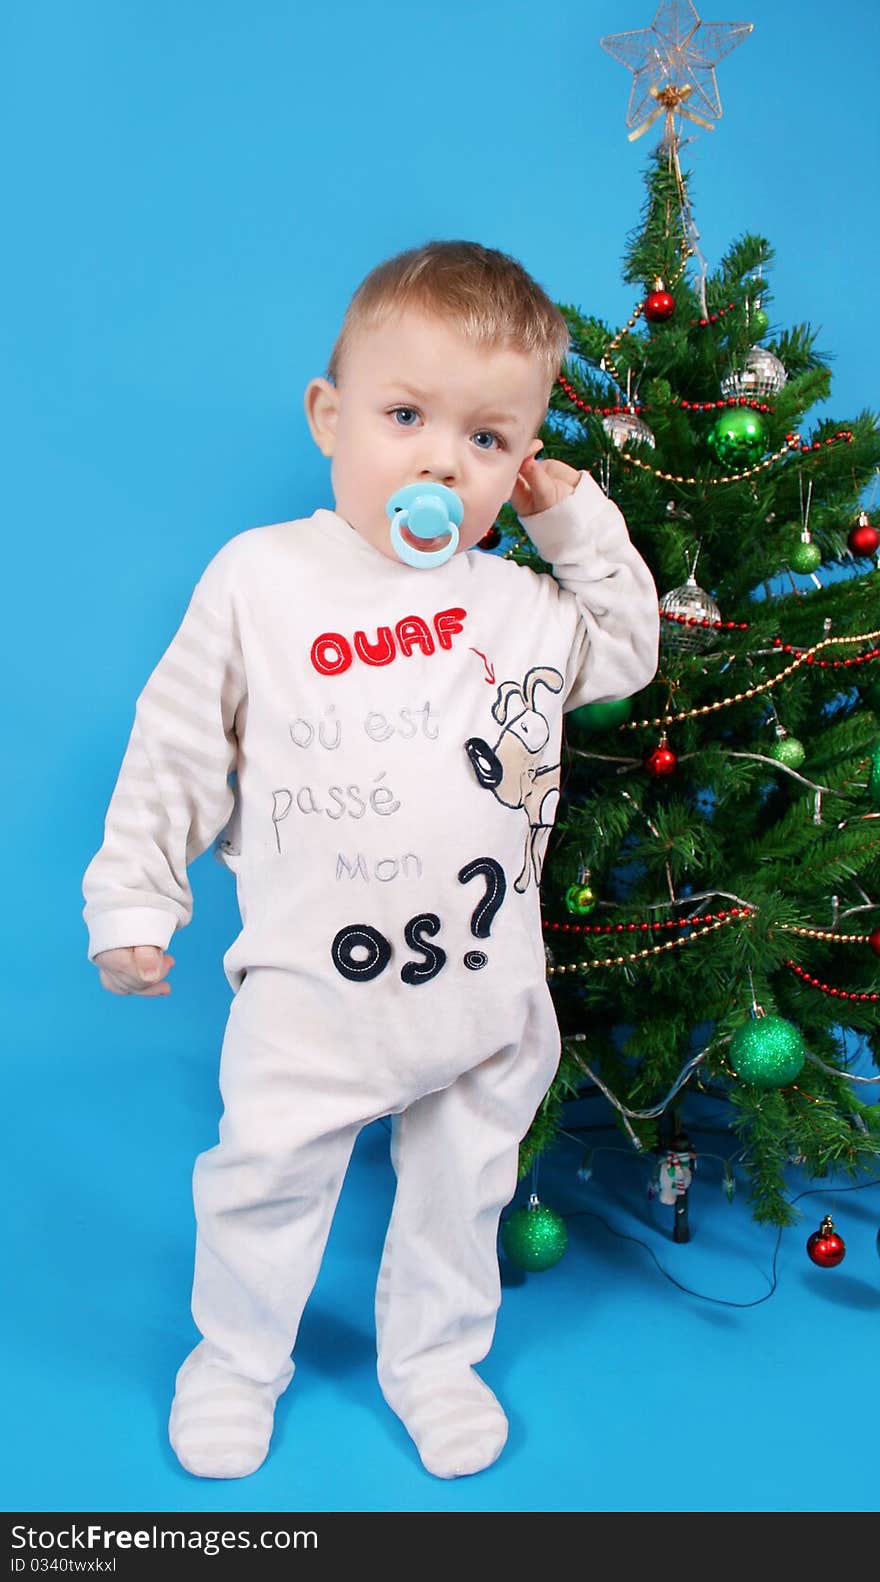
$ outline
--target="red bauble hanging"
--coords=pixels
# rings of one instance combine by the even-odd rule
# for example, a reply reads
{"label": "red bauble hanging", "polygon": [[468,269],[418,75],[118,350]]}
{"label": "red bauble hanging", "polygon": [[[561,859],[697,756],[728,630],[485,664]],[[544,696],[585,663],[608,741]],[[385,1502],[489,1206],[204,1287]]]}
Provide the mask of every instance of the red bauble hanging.
{"label": "red bauble hanging", "polygon": [[652,778],[658,779],[673,774],[677,766],[677,759],[675,754],[668,746],[665,734],[660,743],[648,756],[644,761],[644,768]]}
{"label": "red bauble hanging", "polygon": [[873,554],[880,544],[880,532],[870,523],[866,512],[862,511],[859,515],[858,521],[849,534],[847,540],[848,547],[854,556],[860,558],[865,558]]}
{"label": "red bauble hanging", "polygon": [[665,322],[673,316],[675,309],[675,302],[673,296],[666,290],[662,279],[657,279],[653,290],[647,297],[643,305],[644,318],[650,322]]}
{"label": "red bauble hanging", "polygon": [[876,955],[880,956],[880,927],[876,928],[868,937],[868,942],[869,946]]}
{"label": "red bauble hanging", "polygon": [[831,1268],[841,1263],[845,1256],[846,1250],[844,1241],[834,1229],[832,1217],[826,1216],[822,1221],[819,1229],[808,1238],[806,1248],[809,1257],[818,1266]]}
{"label": "red bauble hanging", "polygon": [[497,525],[492,525],[478,542],[478,547],[485,550],[495,549],[501,541],[501,533]]}

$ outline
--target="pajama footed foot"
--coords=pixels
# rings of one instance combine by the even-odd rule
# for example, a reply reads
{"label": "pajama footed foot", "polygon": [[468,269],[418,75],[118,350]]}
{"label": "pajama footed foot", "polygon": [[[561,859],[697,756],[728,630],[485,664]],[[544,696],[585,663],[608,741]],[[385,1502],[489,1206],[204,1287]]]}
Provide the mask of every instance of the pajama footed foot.
{"label": "pajama footed foot", "polygon": [[169,1440],[182,1466],[193,1475],[208,1478],[242,1478],[256,1471],[265,1459],[272,1435],[276,1400],[293,1377],[293,1363],[289,1363],[279,1379],[267,1385],[228,1370],[208,1343],[202,1341],[187,1357],[176,1375],[176,1389],[169,1420]]}
{"label": "pajama footed foot", "polygon": [[416,1378],[404,1392],[395,1392],[393,1400],[385,1396],[414,1441],[425,1469],[437,1477],[451,1478],[473,1474],[485,1469],[498,1458],[507,1440],[508,1421],[494,1394],[470,1367],[456,1373]]}

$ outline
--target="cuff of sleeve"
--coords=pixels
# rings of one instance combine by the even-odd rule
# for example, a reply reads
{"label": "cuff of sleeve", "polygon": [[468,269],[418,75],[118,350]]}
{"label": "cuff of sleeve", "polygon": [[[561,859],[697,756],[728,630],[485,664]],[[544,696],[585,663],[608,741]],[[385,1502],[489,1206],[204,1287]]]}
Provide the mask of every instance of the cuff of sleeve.
{"label": "cuff of sleeve", "polygon": [[92,963],[97,954],[108,949],[141,945],[153,945],[166,949],[178,923],[173,913],[156,907],[123,907],[99,913],[87,923],[89,935],[88,960]]}

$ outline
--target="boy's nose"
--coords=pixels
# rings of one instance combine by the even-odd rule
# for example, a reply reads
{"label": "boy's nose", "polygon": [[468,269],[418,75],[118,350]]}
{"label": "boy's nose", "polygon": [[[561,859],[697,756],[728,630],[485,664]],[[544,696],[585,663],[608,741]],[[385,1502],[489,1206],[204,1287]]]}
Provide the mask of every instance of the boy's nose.
{"label": "boy's nose", "polygon": [[452,465],[444,466],[425,467],[419,472],[416,482],[434,482],[442,484],[451,489],[456,489],[460,474],[459,469]]}

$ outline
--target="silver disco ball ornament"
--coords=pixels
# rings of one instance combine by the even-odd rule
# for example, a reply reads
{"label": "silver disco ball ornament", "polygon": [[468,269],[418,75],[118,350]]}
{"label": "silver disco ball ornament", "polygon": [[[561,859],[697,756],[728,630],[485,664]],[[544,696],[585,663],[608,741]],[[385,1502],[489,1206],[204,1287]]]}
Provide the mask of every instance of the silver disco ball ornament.
{"label": "silver disco ball ornament", "polygon": [[[660,602],[660,611],[667,616],[681,616],[696,620],[706,620],[713,622],[720,620],[720,609],[709,594],[699,586],[692,573],[685,584],[672,590],[663,596]],[[661,621],[660,638],[660,647],[672,652],[695,653],[711,648],[717,633],[712,628],[666,619]]]}
{"label": "silver disco ball ornament", "polygon": [[741,368],[728,372],[721,380],[721,392],[726,398],[737,397],[767,401],[778,395],[787,381],[788,375],[780,359],[763,347],[753,347],[743,356]]}
{"label": "silver disco ball ornament", "polygon": [[654,449],[656,441],[652,431],[635,413],[627,412],[608,414],[602,420],[602,425],[605,432],[611,439],[616,448],[620,450],[635,444],[642,444]]}

